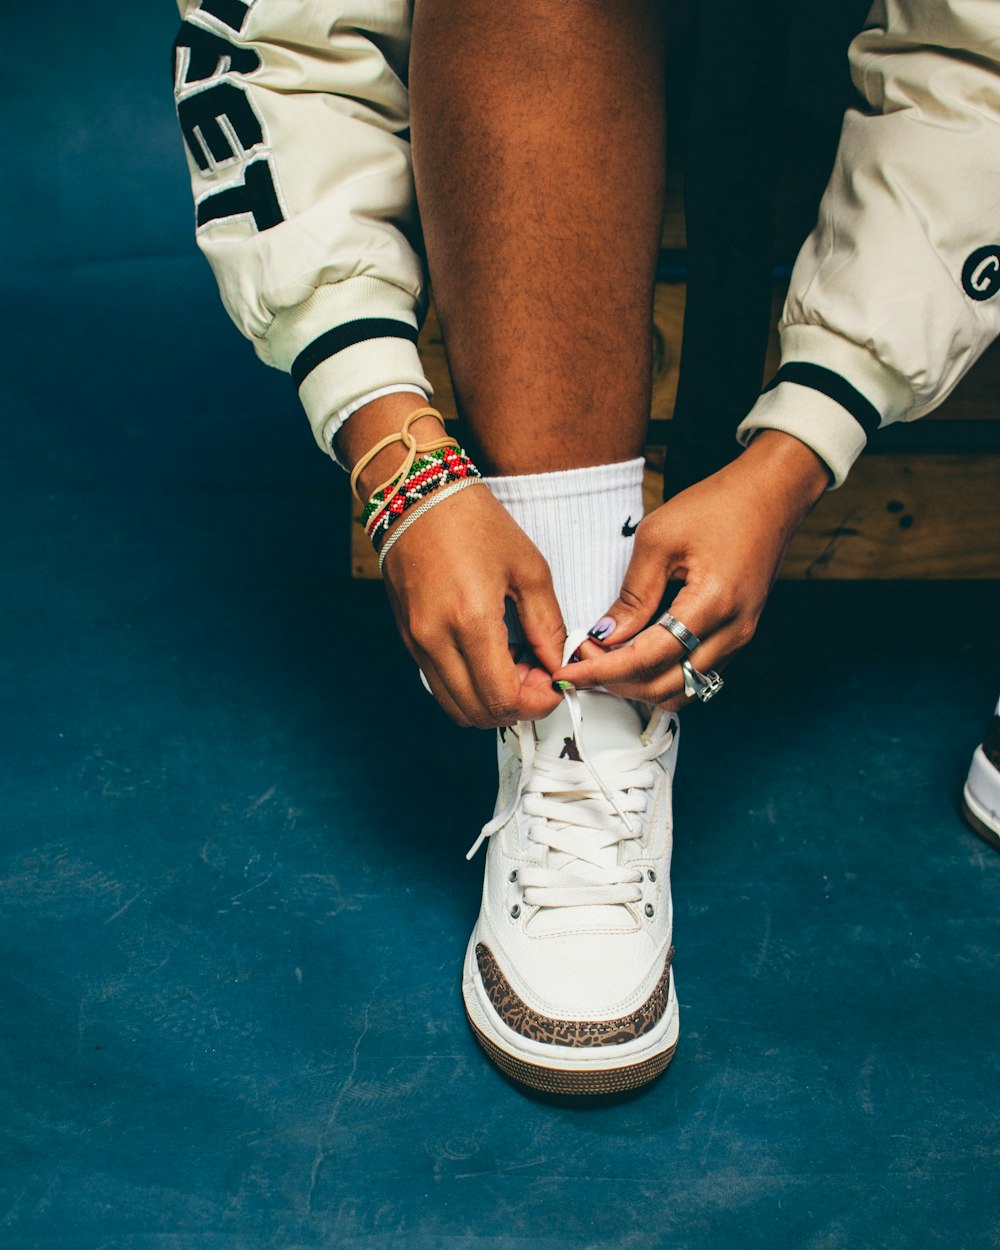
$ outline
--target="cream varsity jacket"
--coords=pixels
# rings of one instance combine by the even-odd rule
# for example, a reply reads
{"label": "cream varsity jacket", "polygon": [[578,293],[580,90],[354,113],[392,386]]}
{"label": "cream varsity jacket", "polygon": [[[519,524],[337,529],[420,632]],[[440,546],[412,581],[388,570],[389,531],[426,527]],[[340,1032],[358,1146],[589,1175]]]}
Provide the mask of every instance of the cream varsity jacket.
{"label": "cream varsity jacket", "polygon": [[819,220],[796,260],[780,325],[781,368],[740,428],[737,435],[744,444],[762,427],[790,432],[817,451],[840,485],[874,428],[920,417],[941,403],[1000,331],[1000,4],[993,0],[875,0],[867,29],[854,40],[849,51],[853,81],[868,105],[845,116],[835,167],[821,204]]}
{"label": "cream varsity jacket", "polygon": [[319,444],[329,450],[335,416],[363,395],[388,386],[410,385],[431,393],[416,351],[417,330],[427,302],[408,141],[407,71],[411,6],[408,0],[178,0],[183,21],[175,46],[175,97],[194,190],[197,238],[215,273],[226,309],[264,362],[291,373]]}
{"label": "cream varsity jacket", "polygon": [[[229,313],[265,362],[291,372],[319,445],[328,449],[339,420],[359,398],[386,387],[412,386],[430,393],[415,347],[426,291],[409,159],[406,77],[410,0],[178,0],[183,21],[175,52],[175,95],[195,192],[197,240],[211,263]],[[926,414],[945,398],[1000,330],[1000,0],[876,0],[867,27],[850,46],[851,73],[867,107],[847,113],[836,163],[815,229],[797,259],[780,327],[781,369],[737,432],[744,444],[761,428],[783,429],[815,449],[840,484],[875,427]]]}

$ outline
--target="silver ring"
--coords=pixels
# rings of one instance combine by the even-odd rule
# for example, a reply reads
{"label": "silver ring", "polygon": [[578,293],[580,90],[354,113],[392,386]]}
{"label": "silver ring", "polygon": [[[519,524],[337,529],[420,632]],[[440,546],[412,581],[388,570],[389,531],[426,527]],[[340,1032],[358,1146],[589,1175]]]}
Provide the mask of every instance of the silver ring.
{"label": "silver ring", "polygon": [[694,633],[668,612],[664,612],[656,622],[670,633],[686,648],[689,653],[700,645],[700,640]]}
{"label": "silver ring", "polygon": [[680,662],[685,679],[684,692],[688,697],[695,696],[702,702],[706,703],[711,699],[722,689],[724,682],[720,675],[714,670],[709,670],[705,673],[698,670],[686,658]]}

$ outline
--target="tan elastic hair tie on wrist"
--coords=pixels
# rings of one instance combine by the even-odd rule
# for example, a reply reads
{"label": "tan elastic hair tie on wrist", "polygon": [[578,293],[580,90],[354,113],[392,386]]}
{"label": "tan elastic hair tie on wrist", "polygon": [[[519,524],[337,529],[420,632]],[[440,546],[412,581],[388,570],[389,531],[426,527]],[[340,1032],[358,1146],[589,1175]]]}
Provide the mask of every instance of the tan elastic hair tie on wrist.
{"label": "tan elastic hair tie on wrist", "polygon": [[[350,475],[350,486],[355,498],[362,502],[357,490],[357,482],[361,473],[380,451],[397,442],[403,442],[407,449],[407,456],[400,469],[396,470],[387,480],[372,491],[369,500],[395,482],[402,483],[408,475],[418,455],[450,446],[457,446],[456,440],[451,436],[423,444],[418,444],[415,435],[410,432],[411,423],[423,416],[434,416],[444,424],[444,418],[439,411],[431,407],[421,407],[408,416],[399,432],[388,435],[361,457]],[[389,497],[383,500],[378,515],[388,506],[397,491],[393,491]]]}

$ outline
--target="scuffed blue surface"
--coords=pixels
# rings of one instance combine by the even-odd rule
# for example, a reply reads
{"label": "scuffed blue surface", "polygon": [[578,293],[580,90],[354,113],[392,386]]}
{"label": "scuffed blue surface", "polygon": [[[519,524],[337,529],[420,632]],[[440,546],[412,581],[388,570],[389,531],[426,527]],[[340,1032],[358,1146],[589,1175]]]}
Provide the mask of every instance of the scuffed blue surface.
{"label": "scuffed blue surface", "polygon": [[[460,960],[477,909],[480,867],[463,854],[491,809],[492,743],[452,728],[424,695],[396,639],[378,586],[352,585],[346,575],[344,482],[315,450],[286,380],[259,367],[218,308],[213,283],[189,238],[191,213],[165,75],[174,14],[54,7],[18,12],[2,57],[15,176],[4,181],[3,489],[0,493],[0,872],[2,1246],[11,1250],[542,1250],[962,1248],[1000,1245],[997,1192],[1000,861],[956,817],[957,793],[998,684],[995,585],[780,586],[753,651],[732,667],[724,698],[686,718],[677,806],[676,965],[683,1018],[678,1058],[659,1084],[626,1102],[577,1110],[521,1095],[484,1061],[462,1018]],[[945,651],[938,632],[942,613],[958,642]]]}

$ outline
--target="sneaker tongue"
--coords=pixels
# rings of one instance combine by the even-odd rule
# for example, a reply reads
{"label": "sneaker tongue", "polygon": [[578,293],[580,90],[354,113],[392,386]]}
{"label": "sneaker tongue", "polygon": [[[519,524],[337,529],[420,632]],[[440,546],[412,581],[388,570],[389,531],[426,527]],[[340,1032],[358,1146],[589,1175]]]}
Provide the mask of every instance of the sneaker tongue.
{"label": "sneaker tongue", "polygon": [[[601,754],[636,748],[645,722],[633,704],[616,696],[601,692],[581,691],[578,696],[582,717],[584,745],[590,760],[599,768]],[[535,722],[536,739],[540,753],[556,757],[580,759],[568,706],[564,702],[546,718]]]}

